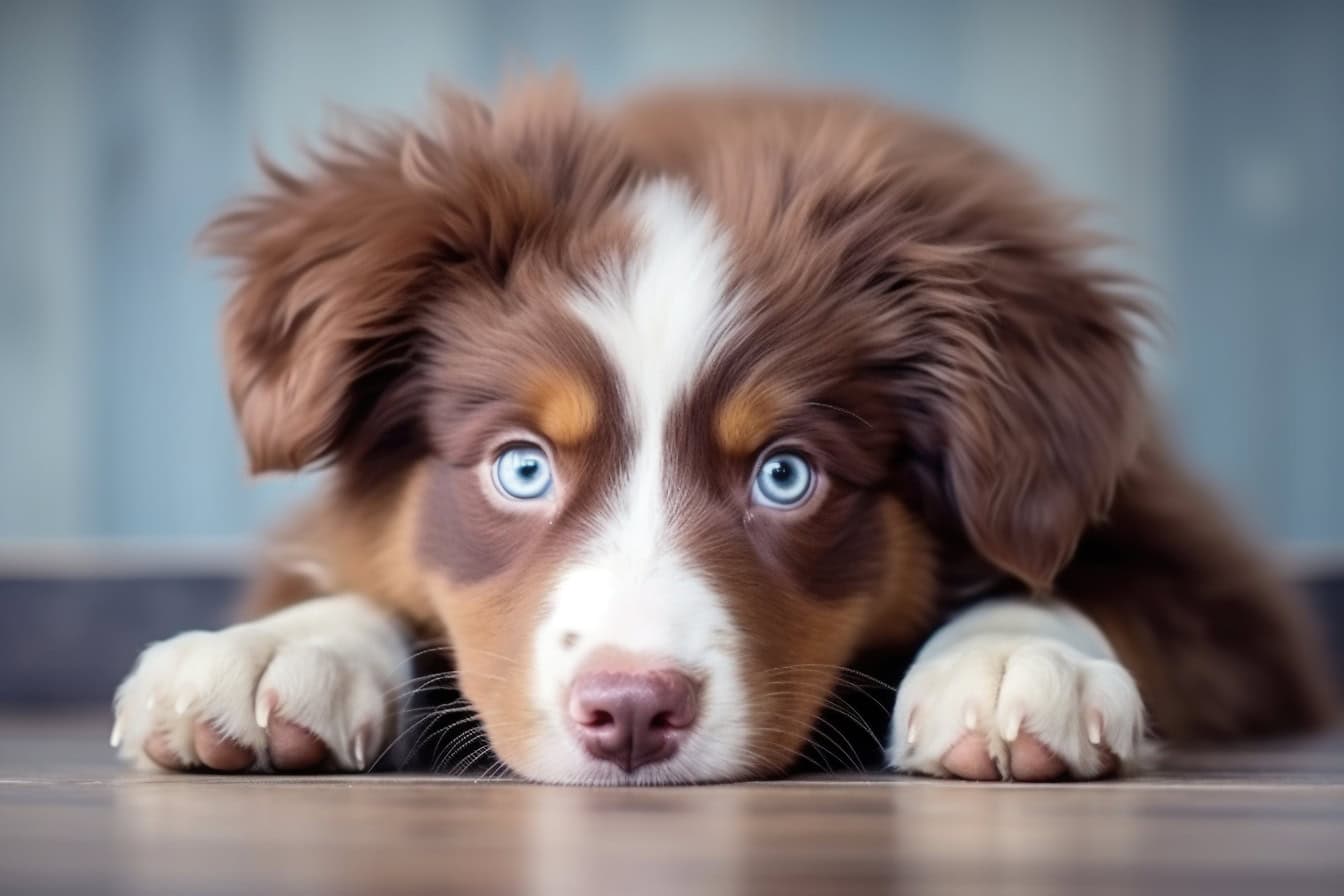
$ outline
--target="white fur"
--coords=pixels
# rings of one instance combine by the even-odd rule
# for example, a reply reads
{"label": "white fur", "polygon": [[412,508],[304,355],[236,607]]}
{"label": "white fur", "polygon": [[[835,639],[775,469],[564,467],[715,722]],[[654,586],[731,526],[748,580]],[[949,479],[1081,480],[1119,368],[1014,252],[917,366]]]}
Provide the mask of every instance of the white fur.
{"label": "white fur", "polygon": [[[731,321],[725,287],[727,246],[709,210],[694,203],[681,185],[658,181],[638,194],[632,203],[643,245],[622,278],[613,278],[600,295],[581,296],[574,309],[606,349],[620,375],[636,434],[635,453],[627,475],[599,530],[573,565],[562,572],[547,601],[548,613],[535,635],[534,698],[550,729],[538,739],[528,776],[555,781],[634,781],[645,783],[733,776],[745,765],[745,694],[736,660],[739,636],[722,599],[676,547],[676,498],[668,494],[665,449],[668,417],[699,371],[710,361]],[[576,672],[593,650],[614,647],[694,675],[703,682],[697,726],[676,757],[628,776],[587,756],[568,731],[564,697]]]}
{"label": "white fur", "polygon": [[620,276],[612,276],[597,294],[584,295],[573,305],[576,313],[598,338],[620,372],[643,436],[650,439],[661,433],[670,407],[709,360],[731,322],[732,303],[724,290],[729,261],[727,241],[709,208],[695,202],[684,186],[672,181],[656,181],[637,192],[630,203],[642,248]]}
{"label": "white fur", "polygon": [[643,246],[622,277],[608,283],[601,294],[581,297],[574,307],[578,316],[595,334],[615,364],[637,434],[635,459],[610,528],[622,538],[624,553],[636,553],[646,564],[664,550],[667,519],[664,459],[667,420],[678,399],[684,396],[696,373],[708,364],[728,325],[730,301],[724,293],[728,258],[726,242],[708,208],[695,204],[682,185],[660,180],[644,188],[631,203]]}
{"label": "white fur", "polygon": [[[553,782],[609,782],[666,783],[731,777],[744,769],[747,727],[746,698],[736,660],[739,635],[720,598],[694,571],[669,551],[649,562],[626,550],[620,539],[612,539],[592,560],[566,570],[550,595],[548,615],[536,631],[533,696],[548,728],[537,740],[527,776]],[[614,647],[647,659],[651,666],[681,669],[702,682],[698,722],[675,757],[627,776],[611,764],[594,760],[576,743],[565,720],[565,696],[576,672],[596,648]],[[573,645],[565,647],[566,635],[578,635]]]}
{"label": "white fur", "polygon": [[1062,604],[1010,600],[982,604],[962,614],[938,631],[923,647],[898,691],[888,751],[890,764],[898,769],[942,776],[948,775],[941,758],[968,732],[983,734],[991,757],[1003,778],[1008,778],[1010,745],[1022,731],[1032,734],[1057,755],[1074,778],[1094,778],[1106,769],[1103,747],[1111,751],[1124,769],[1144,753],[1144,709],[1133,678],[1118,662],[1103,633],[1082,614]]}
{"label": "white fur", "polygon": [[326,743],[338,767],[358,771],[374,760],[397,727],[395,700],[410,676],[407,647],[401,632],[386,613],[356,594],[314,599],[257,620],[213,632],[193,631],[148,646],[116,693],[113,744],[124,758],[147,768],[156,767],[143,751],[144,741],[155,731],[166,735],[169,748],[188,766],[198,763],[193,743],[193,729],[198,720],[212,723],[222,734],[248,748],[257,756],[256,770],[268,770],[265,694],[276,696],[274,714],[310,730]]}

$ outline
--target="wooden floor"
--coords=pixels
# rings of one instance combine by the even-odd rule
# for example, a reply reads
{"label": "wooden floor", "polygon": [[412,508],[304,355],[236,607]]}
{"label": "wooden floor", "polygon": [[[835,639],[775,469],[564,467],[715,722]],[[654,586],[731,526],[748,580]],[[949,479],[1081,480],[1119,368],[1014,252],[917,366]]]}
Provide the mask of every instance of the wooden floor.
{"label": "wooden floor", "polygon": [[882,892],[938,890],[1040,893],[1344,893],[1344,735],[1229,752],[1175,755],[1159,775],[1091,785],[978,785],[893,777],[820,779],[692,788],[587,790],[404,775],[263,778],[151,775],[122,771],[112,763],[102,723],[0,717],[0,893],[401,893],[659,894]]}

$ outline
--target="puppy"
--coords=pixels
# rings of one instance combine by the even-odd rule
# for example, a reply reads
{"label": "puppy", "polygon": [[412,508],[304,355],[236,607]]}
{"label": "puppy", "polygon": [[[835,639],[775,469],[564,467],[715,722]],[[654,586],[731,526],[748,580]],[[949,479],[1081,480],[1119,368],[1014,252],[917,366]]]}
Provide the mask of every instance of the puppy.
{"label": "puppy", "polygon": [[[190,632],[149,647],[117,693],[113,743],[127,760],[174,769],[359,770],[418,737],[404,710],[409,692],[451,680],[464,700],[444,711],[468,744],[532,781],[596,784],[698,783],[776,775],[796,763],[826,703],[860,652],[917,653],[895,696],[884,758],[896,770],[973,779],[1090,779],[1135,767],[1149,738],[1217,738],[1308,729],[1332,711],[1306,621],[1267,566],[1161,445],[1135,351],[1147,309],[1130,282],[1089,262],[1096,241],[1020,167],[957,129],[853,97],[707,90],[654,94],[609,111],[587,108],[568,83],[545,81],[514,88],[493,112],[460,95],[438,95],[431,125],[366,125],[328,141],[300,174],[263,162],[266,185],[212,223],[205,242],[234,265],[223,335],[230,393],[254,472],[330,466],[329,489],[280,536],[252,595],[252,620],[218,632]],[[429,642],[451,654],[452,676],[413,680],[412,645]]]}

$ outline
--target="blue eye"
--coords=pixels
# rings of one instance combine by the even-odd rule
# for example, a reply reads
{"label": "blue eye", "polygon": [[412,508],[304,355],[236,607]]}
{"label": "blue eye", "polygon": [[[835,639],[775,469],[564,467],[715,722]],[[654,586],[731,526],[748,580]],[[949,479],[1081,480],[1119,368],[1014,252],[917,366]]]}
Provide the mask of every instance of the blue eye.
{"label": "blue eye", "polygon": [[550,492],[552,484],[552,472],[546,453],[536,445],[517,445],[506,450],[496,459],[493,476],[496,487],[507,497],[518,500],[532,500],[543,497]]}
{"label": "blue eye", "polygon": [[813,472],[809,464],[797,454],[781,452],[768,456],[757,471],[752,490],[752,500],[757,503],[779,508],[788,508],[799,504],[809,496],[812,490]]}

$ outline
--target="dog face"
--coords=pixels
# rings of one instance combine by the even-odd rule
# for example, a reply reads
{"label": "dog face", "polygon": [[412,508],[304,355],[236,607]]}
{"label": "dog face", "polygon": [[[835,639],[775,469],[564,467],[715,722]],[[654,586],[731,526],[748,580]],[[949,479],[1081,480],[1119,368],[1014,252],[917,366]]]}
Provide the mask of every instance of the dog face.
{"label": "dog face", "polygon": [[400,483],[397,534],[448,633],[463,689],[480,713],[495,753],[521,774],[548,782],[647,783],[737,778],[783,770],[795,759],[842,667],[863,644],[915,639],[931,622],[939,547],[965,542],[985,562],[1036,587],[1046,585],[1108,494],[1137,440],[1138,393],[1127,302],[1079,264],[1077,240],[1025,177],[964,136],[853,102],[754,97],[671,98],[604,117],[586,112],[566,87],[540,84],[505,101],[496,118],[470,102],[445,96],[435,130],[392,129],[333,147],[307,179],[270,169],[271,187],[218,220],[208,238],[240,266],[225,329],[232,397],[256,469],[296,469],[325,459],[335,463],[346,489]]}

